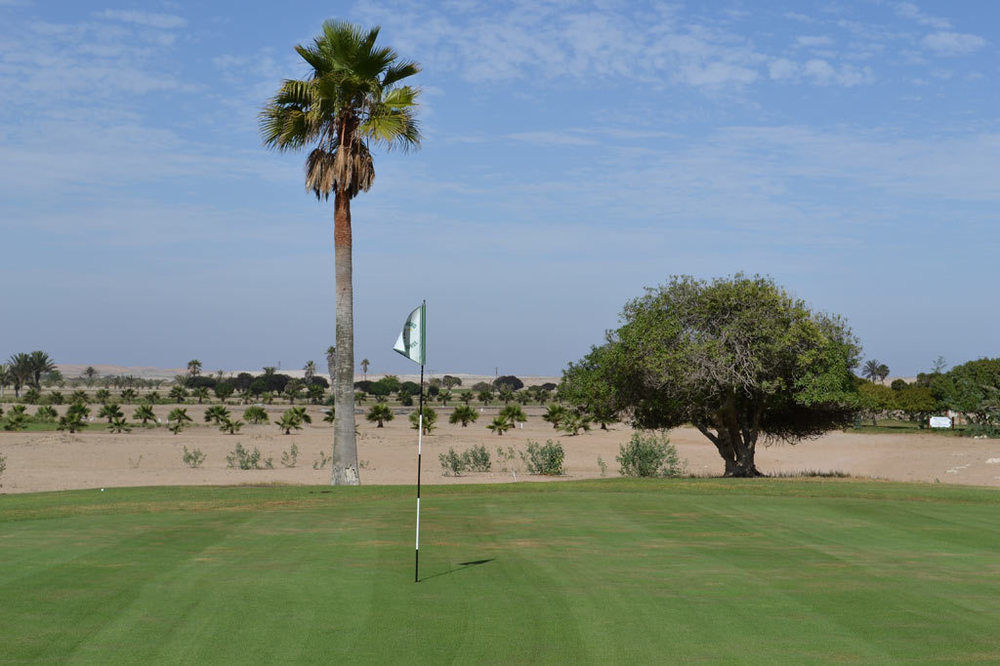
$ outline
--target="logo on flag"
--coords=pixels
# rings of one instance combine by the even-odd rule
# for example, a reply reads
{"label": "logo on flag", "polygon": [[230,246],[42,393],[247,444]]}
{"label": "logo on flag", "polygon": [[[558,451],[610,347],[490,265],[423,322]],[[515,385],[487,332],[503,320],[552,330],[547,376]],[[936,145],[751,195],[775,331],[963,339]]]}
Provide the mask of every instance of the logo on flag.
{"label": "logo on flag", "polygon": [[393,348],[398,353],[421,365],[425,365],[426,311],[426,306],[424,302],[423,304],[411,312],[404,324],[401,332]]}

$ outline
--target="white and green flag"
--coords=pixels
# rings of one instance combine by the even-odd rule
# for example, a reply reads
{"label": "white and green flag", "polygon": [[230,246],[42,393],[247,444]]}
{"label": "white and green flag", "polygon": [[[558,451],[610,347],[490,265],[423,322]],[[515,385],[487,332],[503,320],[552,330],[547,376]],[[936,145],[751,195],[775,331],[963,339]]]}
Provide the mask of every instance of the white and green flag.
{"label": "white and green flag", "polygon": [[422,366],[425,364],[426,318],[426,303],[421,305],[410,313],[396,342],[393,349],[399,353]]}

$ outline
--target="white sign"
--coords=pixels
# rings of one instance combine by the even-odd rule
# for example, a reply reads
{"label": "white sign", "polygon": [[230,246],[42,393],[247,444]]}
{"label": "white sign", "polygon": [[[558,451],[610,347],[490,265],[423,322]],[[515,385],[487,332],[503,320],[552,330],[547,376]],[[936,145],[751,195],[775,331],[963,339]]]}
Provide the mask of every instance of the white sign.
{"label": "white sign", "polygon": [[930,419],[930,428],[952,428],[952,420],[950,417],[932,416]]}

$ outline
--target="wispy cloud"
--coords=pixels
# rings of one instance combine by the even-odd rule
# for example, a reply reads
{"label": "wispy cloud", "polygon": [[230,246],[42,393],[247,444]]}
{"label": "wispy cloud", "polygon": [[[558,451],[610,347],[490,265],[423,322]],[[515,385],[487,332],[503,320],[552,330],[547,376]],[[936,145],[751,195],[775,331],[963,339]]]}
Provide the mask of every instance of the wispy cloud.
{"label": "wispy cloud", "polygon": [[912,20],[921,25],[927,26],[939,29],[946,29],[951,27],[952,23],[948,19],[931,16],[925,13],[916,5],[910,2],[897,2],[894,7],[895,13],[900,17]]}
{"label": "wispy cloud", "polygon": [[96,14],[96,18],[115,20],[142,26],[161,29],[174,29],[186,26],[187,22],[184,18],[176,15],[129,10],[112,10],[108,9]]}
{"label": "wispy cloud", "polygon": [[942,55],[953,56],[968,55],[986,46],[986,40],[976,35],[951,32],[938,32],[926,36],[922,41],[923,46],[932,51]]}

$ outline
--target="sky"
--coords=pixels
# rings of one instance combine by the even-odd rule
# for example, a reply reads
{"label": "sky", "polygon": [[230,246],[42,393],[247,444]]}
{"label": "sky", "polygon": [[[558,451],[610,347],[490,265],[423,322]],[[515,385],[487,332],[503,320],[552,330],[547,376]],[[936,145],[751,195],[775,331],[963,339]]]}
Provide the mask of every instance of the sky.
{"label": "sky", "polygon": [[1000,1],[799,0],[670,2],[453,0],[437,3],[379,0],[355,2],[127,2],[0,0],[0,356],[43,348],[59,362],[180,367],[197,357],[209,371],[320,363],[334,336],[332,202],[319,202],[304,189],[304,153],[276,154],[261,147],[256,115],[285,78],[305,78],[308,70],[293,48],[314,38],[328,17],[382,27],[380,41],[420,64],[422,148],[414,153],[376,153],[374,187],[353,201],[356,359],[369,358],[372,372],[414,373],[416,367],[390,349],[408,312],[426,298],[428,311],[428,371],[555,376],[618,325],[623,304],[679,273],[709,278],[742,272],[767,274],[816,309],[843,315],[864,344],[864,357],[884,361],[897,377],[927,370],[938,355],[951,364],[1000,353],[1000,227]]}

